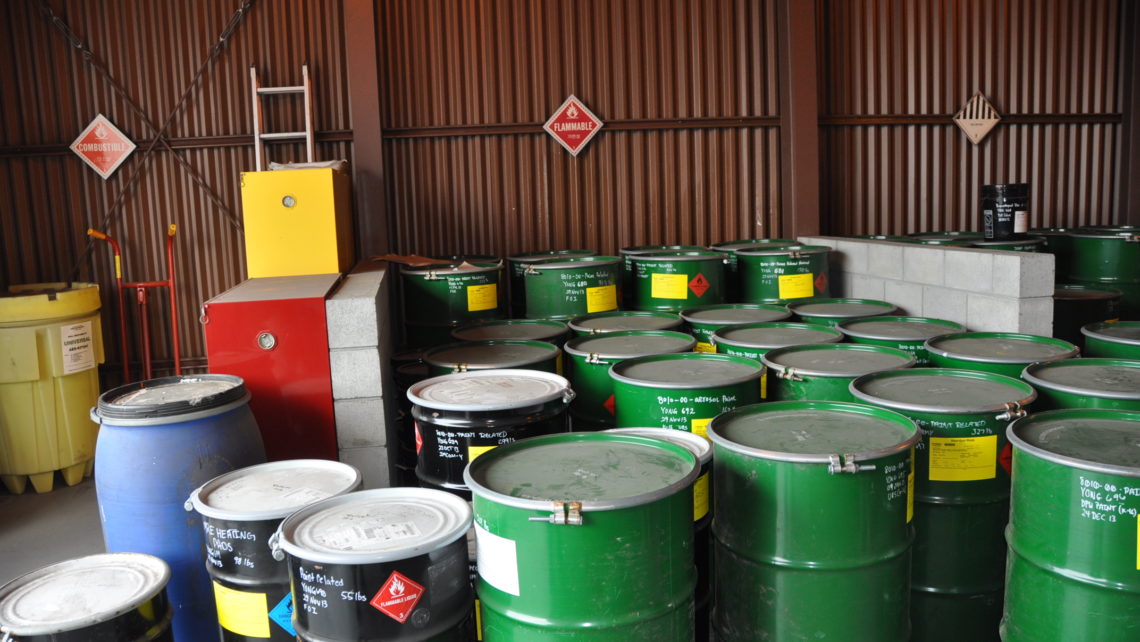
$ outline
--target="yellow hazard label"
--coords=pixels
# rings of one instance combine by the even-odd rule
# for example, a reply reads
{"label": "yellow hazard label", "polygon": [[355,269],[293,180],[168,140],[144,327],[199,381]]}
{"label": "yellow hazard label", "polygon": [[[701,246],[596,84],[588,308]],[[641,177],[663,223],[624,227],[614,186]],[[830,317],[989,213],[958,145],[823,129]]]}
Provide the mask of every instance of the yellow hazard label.
{"label": "yellow hazard label", "polygon": [[496,447],[494,444],[490,446],[468,446],[468,462],[474,461],[479,456]]}
{"label": "yellow hazard label", "polygon": [[222,628],[239,635],[257,638],[267,638],[271,637],[266,593],[246,592],[233,590],[213,582],[219,624]]}
{"label": "yellow hazard label", "polygon": [[690,431],[703,437],[707,438],[707,426],[712,418],[699,419],[695,418],[691,420]]}
{"label": "yellow hazard label", "polygon": [[497,295],[497,284],[484,284],[467,286],[467,303],[468,311],[472,312],[494,309],[498,306]]}
{"label": "yellow hazard label", "polygon": [[609,311],[617,309],[616,285],[611,285],[592,287],[586,288],[587,313],[591,313]]}
{"label": "yellow hazard label", "polygon": [[767,399],[767,370],[765,369],[761,376],[760,381],[760,393],[761,399]]}
{"label": "yellow hazard label", "polygon": [[778,277],[778,298],[785,299],[789,299],[811,297],[814,295],[814,287],[813,276],[810,272],[806,274],[782,275]]}
{"label": "yellow hazard label", "polygon": [[997,435],[979,437],[947,438],[931,437],[930,444],[929,480],[934,481],[977,481],[995,478],[997,462]]}
{"label": "yellow hazard label", "polygon": [[716,349],[714,345],[710,343],[702,342],[697,342],[694,348],[693,352],[708,353],[715,353]]}
{"label": "yellow hazard label", "polygon": [[706,515],[709,511],[709,473],[705,473],[698,478],[694,484],[693,490],[694,510],[694,521],[698,521]]}
{"label": "yellow hazard label", "polygon": [[482,642],[483,640],[483,629],[481,607],[481,601],[477,599],[475,601],[475,611],[476,625],[477,641]]}
{"label": "yellow hazard label", "polygon": [[683,300],[688,298],[688,277],[684,274],[673,274],[651,273],[651,297],[657,299],[679,299]]}
{"label": "yellow hazard label", "polygon": [[907,511],[906,522],[909,523],[913,520],[914,504],[915,456],[915,451],[912,447],[910,451],[910,470],[907,479]]}

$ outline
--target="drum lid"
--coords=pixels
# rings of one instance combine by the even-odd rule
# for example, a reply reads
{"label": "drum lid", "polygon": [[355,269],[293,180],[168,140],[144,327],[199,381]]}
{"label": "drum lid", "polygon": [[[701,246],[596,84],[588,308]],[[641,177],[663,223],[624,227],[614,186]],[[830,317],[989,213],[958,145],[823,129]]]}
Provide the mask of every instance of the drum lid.
{"label": "drum lid", "polygon": [[303,506],[357,489],[361,485],[362,477],[360,471],[348,464],[326,460],[313,459],[277,461],[248,467],[227,473],[213,479],[194,491],[190,498],[193,508],[202,515],[211,518],[238,521],[281,519]]}
{"label": "drum lid", "polygon": [[680,316],[690,323],[729,324],[737,324],[781,321],[788,318],[792,315],[785,306],[766,304],[728,304],[694,308],[682,311]]}
{"label": "drum lid", "polygon": [[567,324],[557,321],[512,319],[481,322],[465,325],[453,331],[452,336],[461,341],[506,340],[549,340],[560,336],[568,332]]}
{"label": "drum lid", "polygon": [[964,329],[961,325],[953,322],[919,317],[873,317],[846,321],[837,327],[846,334],[861,338],[884,340],[923,340],[944,334],[960,332]]}
{"label": "drum lid", "polygon": [[687,351],[692,349],[696,343],[694,338],[684,333],[668,331],[625,331],[580,337],[567,342],[566,352],[578,356],[597,355],[601,358],[618,359]]}
{"label": "drum lid", "polygon": [[431,378],[414,384],[406,394],[413,404],[439,410],[472,411],[476,412],[524,408],[560,399],[568,399],[570,385],[568,380],[555,374],[532,370],[493,369],[449,374]]}
{"label": "drum lid", "polygon": [[880,371],[907,368],[915,364],[915,357],[898,349],[861,344],[845,344],[837,343],[780,348],[769,352],[763,356],[764,364],[776,371],[793,371],[801,375],[828,377],[853,377]]}
{"label": "drum lid", "polygon": [[426,353],[424,359],[429,364],[441,366],[464,364],[469,368],[515,368],[555,358],[560,349],[552,344],[539,341],[511,340],[479,341],[452,344],[431,350]]}
{"label": "drum lid", "polygon": [[643,357],[619,362],[611,368],[611,378],[627,383],[658,388],[675,388],[679,389],[704,388],[736,384],[759,378],[763,371],[763,366],[752,360],[734,356],[702,353],[686,353]]}
{"label": "drum lid", "polygon": [[766,323],[735,326],[720,329],[714,335],[716,342],[747,348],[770,349],[795,345],[835,343],[843,339],[842,333],[828,326],[793,323]]}
{"label": "drum lid", "polygon": [[840,318],[872,316],[889,314],[896,309],[894,305],[884,301],[878,301],[866,299],[825,299],[792,304],[787,307],[793,312],[803,316],[826,318]]}
{"label": "drum lid", "polygon": [[1076,352],[1076,347],[1059,340],[1045,337],[1008,333],[955,333],[931,339],[927,344],[928,351],[951,358],[963,358],[992,363],[1027,363],[1060,358]]}
{"label": "drum lid", "polygon": [[167,417],[200,412],[220,407],[243,399],[247,394],[243,379],[237,376],[217,374],[201,374],[158,378],[129,384],[113,389],[100,396],[97,409],[98,415],[105,418],[120,419],[138,419]]}
{"label": "drum lid", "polygon": [[995,373],[943,368],[919,368],[869,374],[853,381],[850,388],[853,395],[860,401],[904,411],[961,414],[1008,410],[1012,406],[1026,406],[1036,398],[1036,391],[1023,381]]}
{"label": "drum lid", "polygon": [[1140,400],[1140,360],[1082,358],[1036,364],[1029,366],[1023,374],[1023,378],[1032,385],[1077,395],[1085,395],[1101,398],[1132,400]]}
{"label": "drum lid", "polygon": [[630,330],[663,330],[676,327],[681,324],[681,317],[675,313],[661,312],[616,311],[582,316],[572,320],[569,325],[576,330],[597,333]]}
{"label": "drum lid", "polygon": [[1102,409],[1064,409],[1043,412],[1018,420],[1010,425],[1007,432],[1010,441],[1016,447],[1048,460],[1089,470],[1140,478],[1140,412]]}

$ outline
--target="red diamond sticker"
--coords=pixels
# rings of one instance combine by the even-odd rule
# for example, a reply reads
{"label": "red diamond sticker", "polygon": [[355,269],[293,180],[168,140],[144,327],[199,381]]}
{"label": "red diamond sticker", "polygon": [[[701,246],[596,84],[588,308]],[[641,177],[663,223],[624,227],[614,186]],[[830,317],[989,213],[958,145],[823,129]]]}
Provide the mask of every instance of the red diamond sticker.
{"label": "red diamond sticker", "polygon": [[1010,443],[1007,443],[1003,449],[999,457],[999,463],[1005,470],[1007,474],[1011,474],[1012,462],[1012,448]]}
{"label": "red diamond sticker", "polygon": [[615,415],[615,397],[612,393],[606,400],[602,405],[608,410],[611,415]]}
{"label": "red diamond sticker", "polygon": [[406,621],[425,592],[424,587],[414,582],[397,571],[393,571],[387,580],[370,602],[370,605],[402,624]]}
{"label": "red diamond sticker", "polygon": [[688,284],[689,289],[699,298],[709,289],[710,285],[709,283],[702,274],[698,273]]}
{"label": "red diamond sticker", "polygon": [[828,284],[828,278],[826,272],[822,272],[814,279],[814,284],[816,291],[822,295],[826,291]]}
{"label": "red diamond sticker", "polygon": [[70,149],[105,180],[123,163],[136,147],[134,143],[103,115],[99,114],[71,144]]}
{"label": "red diamond sticker", "polygon": [[422,449],[423,444],[423,440],[421,434],[418,423],[414,423],[414,433],[416,450],[417,456]]}
{"label": "red diamond sticker", "polygon": [[600,130],[603,126],[603,122],[595,115],[578,99],[574,95],[570,95],[544,125],[544,129],[568,151],[576,157],[585,146]]}

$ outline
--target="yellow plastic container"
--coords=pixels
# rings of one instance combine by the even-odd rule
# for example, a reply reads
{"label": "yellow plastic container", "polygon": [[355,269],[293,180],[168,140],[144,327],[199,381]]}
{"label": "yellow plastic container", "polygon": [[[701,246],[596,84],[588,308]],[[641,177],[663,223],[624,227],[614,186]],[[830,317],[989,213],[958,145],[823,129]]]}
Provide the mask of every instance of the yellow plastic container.
{"label": "yellow plastic container", "polygon": [[247,270],[249,278],[341,273],[349,271],[354,263],[354,245],[351,212],[351,188],[349,176],[342,171],[323,169],[280,170],[241,173],[241,186]]}
{"label": "yellow plastic container", "polygon": [[0,390],[0,478],[11,493],[22,493],[29,478],[38,493],[52,490],[54,471],[60,470],[67,484],[72,486],[91,473],[98,428],[89,415],[99,396],[98,365],[104,361],[98,285],[90,283],[42,283],[11,286],[7,294],[0,296]]}

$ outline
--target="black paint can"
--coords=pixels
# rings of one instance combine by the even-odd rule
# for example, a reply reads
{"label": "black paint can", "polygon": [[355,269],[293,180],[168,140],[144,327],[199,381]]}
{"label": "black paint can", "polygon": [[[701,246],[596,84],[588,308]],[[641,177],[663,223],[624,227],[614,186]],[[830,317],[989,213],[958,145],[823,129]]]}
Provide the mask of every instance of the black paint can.
{"label": "black paint can", "polygon": [[981,207],[983,218],[985,240],[1005,240],[1015,238],[1027,233],[1029,225],[1029,185],[1025,183],[1014,183],[1010,184],[1001,184],[983,185]]}

